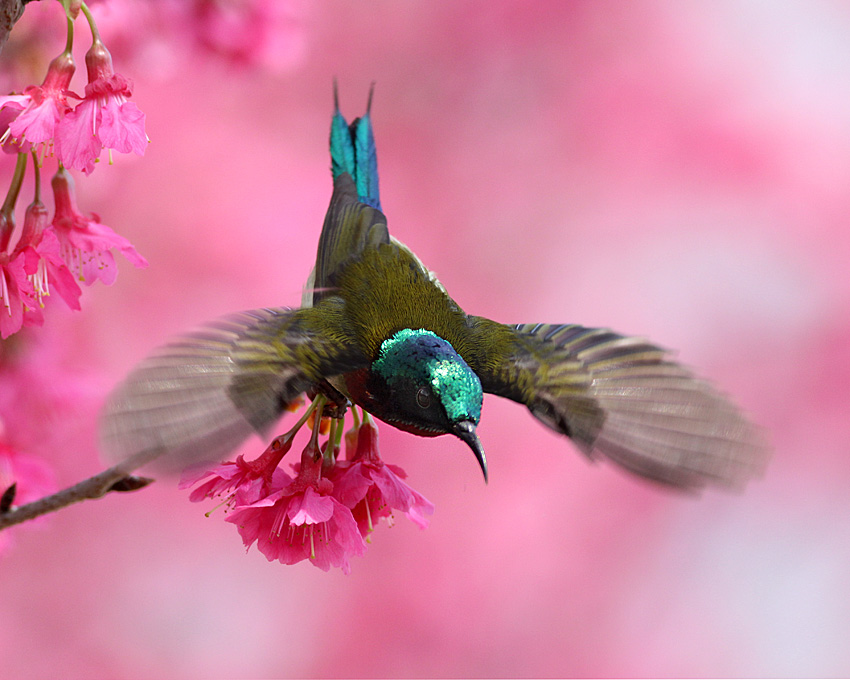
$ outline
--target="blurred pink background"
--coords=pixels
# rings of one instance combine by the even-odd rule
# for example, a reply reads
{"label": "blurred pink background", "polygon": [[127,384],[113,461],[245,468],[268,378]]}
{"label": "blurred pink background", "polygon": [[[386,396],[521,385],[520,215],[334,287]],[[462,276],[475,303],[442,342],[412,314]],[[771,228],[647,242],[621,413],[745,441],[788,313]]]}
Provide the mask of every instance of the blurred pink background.
{"label": "blurred pink background", "polygon": [[[843,2],[404,2],[267,3],[260,33],[169,27],[168,1],[95,3],[94,9],[117,69],[132,78],[151,142],[144,158],[122,157],[77,182],[80,206],[131,240],[152,266],[137,271],[123,261],[116,286],[85,289],[81,314],[53,308],[39,336],[59,376],[75,375],[77,400],[50,413],[39,455],[53,462],[63,486],[96,472],[94,413],[105,393],[134,363],[169,336],[230,310],[299,303],[331,190],[327,145],[332,79],[338,78],[342,110],[350,119],[363,112],[370,81],[377,81],[373,108],[385,211],[393,233],[414,249],[467,311],[507,322],[575,322],[649,336],[722,386],[767,429],[777,451],[766,476],[739,495],[710,491],[695,499],[660,490],[607,465],[592,466],[515,404],[487,397],[480,429],[492,473],[487,487],[467,447],[452,438],[423,440],[382,427],[383,456],[407,469],[411,484],[437,505],[430,529],[422,532],[403,518],[379,529],[351,575],[268,562],[255,549],[246,555],[234,528],[164,480],[145,491],[70,507],[33,530],[20,529],[0,564],[0,677],[139,678],[374,676],[846,676],[850,671],[850,408],[850,4]],[[34,2],[16,31],[20,36],[48,18],[56,26],[36,73],[61,49],[63,24],[58,6]],[[27,51],[14,40],[0,56],[0,71]],[[45,386],[45,399],[62,399],[59,382]],[[80,65],[88,39],[79,20]],[[9,77],[6,90],[28,84]]]}

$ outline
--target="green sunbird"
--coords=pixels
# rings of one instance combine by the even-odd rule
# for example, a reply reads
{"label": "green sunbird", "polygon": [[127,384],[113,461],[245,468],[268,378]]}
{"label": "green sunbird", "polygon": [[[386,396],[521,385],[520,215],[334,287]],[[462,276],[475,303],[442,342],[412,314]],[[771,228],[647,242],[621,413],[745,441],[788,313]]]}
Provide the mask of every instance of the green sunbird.
{"label": "green sunbird", "polygon": [[370,115],[372,92],[366,114],[349,125],[340,113],[336,95],[330,142],[334,189],[319,241],[316,263],[300,309],[276,308],[254,310],[228,317],[175,341],[141,363],[110,396],[101,420],[101,444],[112,457],[126,461],[129,470],[163,454],[174,468],[200,460],[221,460],[254,432],[264,437],[298,395],[320,391],[357,405],[388,424],[423,437],[452,433],[470,446],[487,478],[485,455],[476,431],[485,391],[521,403],[548,427],[569,437],[589,458],[606,457],[639,475],[681,488],[697,488],[709,483],[737,487],[762,471],[768,453],[760,433],[731,402],[652,343],[606,330],[563,324],[503,324],[464,312],[434,276],[407,247],[391,237],[380,205],[376,154]]}

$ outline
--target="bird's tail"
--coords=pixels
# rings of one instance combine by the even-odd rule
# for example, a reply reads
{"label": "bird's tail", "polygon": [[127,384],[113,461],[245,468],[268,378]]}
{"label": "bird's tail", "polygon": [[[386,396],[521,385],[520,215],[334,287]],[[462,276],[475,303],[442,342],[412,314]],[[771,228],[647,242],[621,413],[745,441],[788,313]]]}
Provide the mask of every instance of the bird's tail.
{"label": "bird's tail", "polygon": [[366,112],[362,117],[356,118],[349,126],[339,109],[337,88],[334,82],[334,101],[335,109],[331,124],[330,147],[333,179],[346,172],[351,176],[355,184],[359,201],[381,211],[376,150],[370,114],[374,83],[370,88]]}
{"label": "bird's tail", "polygon": [[376,152],[369,110],[372,98],[371,88],[366,114],[349,125],[339,111],[336,83],[334,86],[334,112],[331,125],[330,144],[334,190],[320,236],[315,267],[308,282],[301,306],[314,306],[336,286],[334,276],[344,264],[360,256],[365,249],[390,242],[386,221],[380,207]]}

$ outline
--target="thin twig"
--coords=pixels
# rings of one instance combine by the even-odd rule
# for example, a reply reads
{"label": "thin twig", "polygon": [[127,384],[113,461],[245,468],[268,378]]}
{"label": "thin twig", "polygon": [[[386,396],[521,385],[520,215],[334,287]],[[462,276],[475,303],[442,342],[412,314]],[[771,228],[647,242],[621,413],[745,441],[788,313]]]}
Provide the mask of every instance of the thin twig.
{"label": "thin twig", "polygon": [[110,492],[124,492],[138,490],[153,482],[153,479],[130,474],[129,471],[140,467],[156,456],[150,452],[144,452],[138,455],[59,492],[24,505],[12,508],[0,515],[0,531],[9,527],[61,509],[78,502],[100,498]]}

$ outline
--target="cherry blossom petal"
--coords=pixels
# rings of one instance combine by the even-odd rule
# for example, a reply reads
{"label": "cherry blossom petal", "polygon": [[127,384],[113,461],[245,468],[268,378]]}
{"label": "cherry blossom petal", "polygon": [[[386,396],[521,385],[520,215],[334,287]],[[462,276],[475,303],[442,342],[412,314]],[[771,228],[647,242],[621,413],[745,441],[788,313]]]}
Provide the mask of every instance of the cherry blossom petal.
{"label": "cherry blossom petal", "polygon": [[343,463],[337,462],[336,473],[333,479],[334,485],[334,496],[347,507],[352,508],[365,497],[367,492],[373,483],[368,473],[364,474],[363,463],[356,462],[344,467]]}
{"label": "cherry blossom petal", "polygon": [[96,124],[98,116],[96,101],[91,100],[84,100],[71,112],[65,115],[57,126],[55,140],[55,152],[58,158],[66,167],[80,170],[87,175],[93,172],[96,160],[99,156],[103,146],[96,134]]}
{"label": "cherry blossom petal", "polygon": [[[303,492],[289,495],[286,489],[270,495],[250,505],[237,507],[225,521],[236,524],[244,543],[248,548],[256,542],[258,550],[270,561],[277,560],[284,564],[293,564],[308,558],[315,566],[325,571],[338,566],[345,573],[350,573],[349,557],[364,555],[366,547],[350,510],[330,496],[320,496],[313,487],[307,487]],[[292,520],[292,516],[304,521],[300,524]],[[323,522],[319,517],[328,517]]]}
{"label": "cherry blossom petal", "polygon": [[81,310],[79,301],[81,291],[73,275],[66,265],[60,251],[60,244],[58,238],[52,229],[48,228],[42,233],[41,240],[36,249],[40,256],[46,262],[50,284],[72,310]]}
{"label": "cherry blossom petal", "polygon": [[124,153],[133,152],[140,156],[144,155],[147,144],[147,137],[144,126],[145,116],[133,102],[124,102],[120,104],[114,98],[102,106],[100,124],[98,130],[98,135],[103,146]]}
{"label": "cherry blossom petal", "polygon": [[31,290],[32,286],[26,277],[24,258],[20,255],[4,265],[0,265],[0,336],[4,339],[20,330],[23,323],[23,307],[24,303],[21,293],[22,288]]}
{"label": "cherry blossom petal", "polygon": [[63,252],[67,264],[89,285],[99,280],[106,285],[111,285],[117,277],[117,270],[111,248],[117,249],[132,264],[138,268],[148,267],[148,262],[126,238],[116,233],[109,227],[96,220],[96,215],[89,219],[77,214],[77,219],[73,220],[70,227],[60,219],[53,222],[64,245]]}
{"label": "cherry blossom petal", "polygon": [[39,105],[31,106],[22,112],[9,126],[10,134],[16,138],[22,138],[31,143],[36,144],[48,141],[54,137],[56,127],[62,116],[62,110],[54,98],[46,97]]}
{"label": "cherry blossom petal", "polygon": [[302,495],[298,495],[293,497],[286,512],[291,523],[297,525],[322,523],[329,521],[335,511],[331,497],[318,495],[313,489],[308,487]]}

